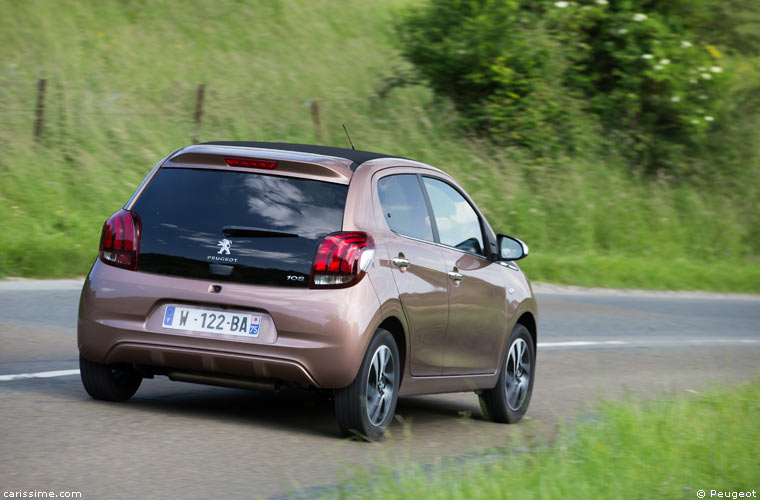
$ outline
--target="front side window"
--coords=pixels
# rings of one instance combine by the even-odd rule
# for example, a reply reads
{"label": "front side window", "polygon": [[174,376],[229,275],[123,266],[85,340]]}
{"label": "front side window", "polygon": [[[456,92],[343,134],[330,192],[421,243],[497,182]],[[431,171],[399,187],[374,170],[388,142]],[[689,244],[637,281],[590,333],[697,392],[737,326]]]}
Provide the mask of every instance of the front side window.
{"label": "front side window", "polygon": [[434,241],[431,223],[421,186],[416,175],[412,174],[401,174],[384,177],[378,181],[378,194],[384,217],[392,231],[399,234],[427,241]]}
{"label": "front side window", "polygon": [[448,184],[440,180],[428,177],[423,177],[424,182],[432,208],[439,235],[440,243],[460,250],[485,256],[485,250],[480,222],[477,214],[469,203],[458,191]]}

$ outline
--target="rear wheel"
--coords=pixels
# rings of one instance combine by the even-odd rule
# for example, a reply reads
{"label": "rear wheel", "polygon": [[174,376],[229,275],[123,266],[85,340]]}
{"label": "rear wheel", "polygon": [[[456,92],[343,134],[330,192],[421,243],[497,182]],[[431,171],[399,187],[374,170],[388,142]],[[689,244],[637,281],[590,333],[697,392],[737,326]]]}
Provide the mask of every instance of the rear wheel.
{"label": "rear wheel", "polygon": [[132,397],[140,386],[142,379],[141,375],[131,366],[122,364],[107,365],[90,361],[80,356],[80,374],[86,392],[94,399],[108,401],[125,401]]}
{"label": "rear wheel", "polygon": [[529,331],[525,326],[518,324],[512,331],[498,381],[493,389],[483,391],[480,397],[481,409],[486,417],[496,422],[507,423],[516,423],[524,416],[530,403],[535,375],[535,347]]}
{"label": "rear wheel", "polygon": [[348,436],[355,435],[369,441],[381,438],[394,416],[400,382],[400,360],[397,346],[392,336],[387,330],[378,329],[369,345],[358,374],[350,386],[335,391],[335,404],[337,420],[342,434]]}

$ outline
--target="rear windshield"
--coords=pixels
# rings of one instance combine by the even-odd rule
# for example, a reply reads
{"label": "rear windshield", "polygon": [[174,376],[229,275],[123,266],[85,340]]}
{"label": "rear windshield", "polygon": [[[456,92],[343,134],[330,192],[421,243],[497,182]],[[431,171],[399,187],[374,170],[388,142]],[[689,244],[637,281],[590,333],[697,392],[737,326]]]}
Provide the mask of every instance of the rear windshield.
{"label": "rear windshield", "polygon": [[138,271],[188,277],[255,284],[291,286],[308,286],[312,262],[319,242],[324,236],[341,229],[348,186],[298,178],[215,170],[164,168],[159,170],[132,208],[141,217],[142,225],[138,263]]}

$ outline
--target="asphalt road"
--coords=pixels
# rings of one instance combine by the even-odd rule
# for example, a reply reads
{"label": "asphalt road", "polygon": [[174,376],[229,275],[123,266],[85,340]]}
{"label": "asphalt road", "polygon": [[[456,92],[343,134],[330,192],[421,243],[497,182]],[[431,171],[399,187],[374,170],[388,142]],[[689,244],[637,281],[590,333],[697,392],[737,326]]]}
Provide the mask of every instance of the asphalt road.
{"label": "asphalt road", "polygon": [[[475,395],[469,393],[401,398],[389,437],[381,443],[370,444],[339,440],[331,402],[313,393],[260,393],[171,382],[165,379],[146,380],[134,398],[123,405],[89,400],[73,370],[77,369],[75,325],[79,282],[0,282],[0,490],[82,491],[82,498],[267,498],[295,491],[306,498],[359,472],[439,462],[442,458],[475,455],[490,446],[509,446],[518,432],[540,438],[551,435],[558,422],[591,414],[600,397],[615,398],[626,395],[653,398],[725,384],[730,386],[752,379],[760,370],[760,297],[694,294],[612,293],[537,286],[540,311],[538,371],[529,416],[516,427],[484,422]],[[17,377],[58,371],[65,374],[43,378]]]}

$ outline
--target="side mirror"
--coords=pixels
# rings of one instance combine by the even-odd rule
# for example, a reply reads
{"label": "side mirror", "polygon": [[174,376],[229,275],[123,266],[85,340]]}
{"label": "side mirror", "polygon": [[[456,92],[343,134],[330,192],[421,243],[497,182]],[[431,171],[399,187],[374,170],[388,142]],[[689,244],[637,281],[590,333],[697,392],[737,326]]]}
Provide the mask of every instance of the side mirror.
{"label": "side mirror", "polygon": [[510,236],[499,234],[497,238],[499,250],[499,260],[506,261],[517,261],[529,255],[529,248],[525,243],[518,239]]}

